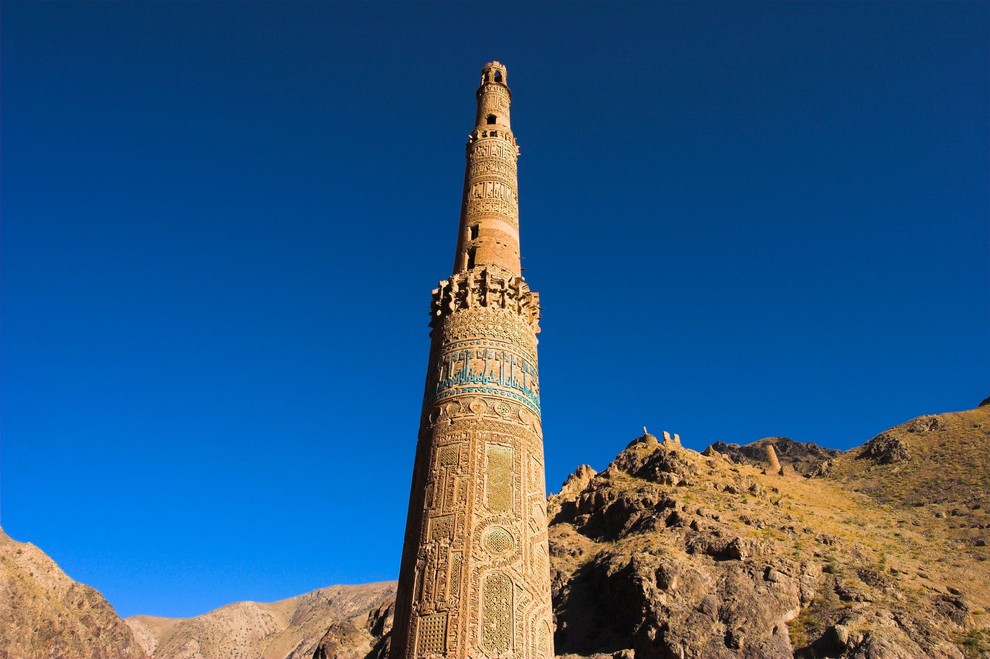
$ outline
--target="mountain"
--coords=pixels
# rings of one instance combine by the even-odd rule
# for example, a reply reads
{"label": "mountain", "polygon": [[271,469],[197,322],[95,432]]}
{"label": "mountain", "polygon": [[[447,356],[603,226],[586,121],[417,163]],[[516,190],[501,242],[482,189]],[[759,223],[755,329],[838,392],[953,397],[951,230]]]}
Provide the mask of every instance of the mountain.
{"label": "mountain", "polygon": [[[990,657],[990,404],[972,411],[922,416],[883,432],[856,449],[842,452],[772,437],[746,446],[714,444],[701,453],[683,447],[675,435],[662,441],[647,433],[631,442],[602,473],[581,465],[548,501],[556,648],[560,659],[641,659],[802,658],[897,659]],[[243,601],[188,620],[134,616],[124,625],[97,591],[73,582],[36,548],[11,541],[0,532],[0,659],[94,658],[207,659],[259,658],[382,659],[387,650],[395,583],[329,587],[267,605]]]}
{"label": "mountain", "polygon": [[[193,618],[177,619],[147,616],[132,616],[125,621],[152,659],[299,659],[312,657],[317,644],[331,626],[351,624],[356,631],[349,640],[357,651],[363,650],[362,658],[370,651],[373,641],[370,634],[366,634],[366,648],[358,642],[360,620],[368,617],[369,610],[391,602],[395,594],[395,584],[391,582],[352,586],[332,586],[272,603],[237,602]],[[359,620],[352,623],[355,615]]]}
{"label": "mountain", "polygon": [[883,433],[863,446],[828,458],[810,476],[734,462],[710,447],[705,455],[647,435],[634,441],[599,475],[585,467],[572,476],[559,494],[550,498],[557,652],[569,656],[658,658],[779,657],[896,658],[990,656],[990,552],[985,545],[990,521],[986,507],[990,475],[990,406],[973,411],[921,417]]}
{"label": "mountain", "polygon": [[131,631],[101,594],[94,589],[74,581],[63,572],[54,561],[33,545],[14,541],[0,529],[0,659],[146,659],[146,655]]}

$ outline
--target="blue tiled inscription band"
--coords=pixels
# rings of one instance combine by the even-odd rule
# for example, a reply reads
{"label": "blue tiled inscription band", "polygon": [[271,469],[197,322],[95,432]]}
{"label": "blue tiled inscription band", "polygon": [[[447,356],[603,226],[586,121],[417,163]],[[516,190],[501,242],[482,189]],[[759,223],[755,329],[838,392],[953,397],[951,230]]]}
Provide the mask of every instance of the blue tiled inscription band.
{"label": "blue tiled inscription band", "polygon": [[539,415],[540,411],[538,372],[536,366],[516,352],[503,348],[496,348],[465,344],[454,344],[443,352],[428,384],[428,391],[435,403],[455,395],[474,394],[501,396],[524,404]]}

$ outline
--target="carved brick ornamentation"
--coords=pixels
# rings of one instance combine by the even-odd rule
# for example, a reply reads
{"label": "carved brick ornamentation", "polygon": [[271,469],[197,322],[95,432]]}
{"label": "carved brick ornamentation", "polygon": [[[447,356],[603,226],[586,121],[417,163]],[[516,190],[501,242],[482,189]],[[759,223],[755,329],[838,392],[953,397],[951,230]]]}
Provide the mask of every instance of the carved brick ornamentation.
{"label": "carved brick ornamentation", "polygon": [[512,512],[513,451],[511,447],[489,444],[487,448],[486,491],[486,505],[493,512]]}
{"label": "carved brick ornamentation", "polygon": [[417,628],[417,655],[425,655],[431,653],[446,653],[447,613],[440,613],[419,618]]}
{"label": "carved brick ornamentation", "polygon": [[486,576],[483,587],[483,606],[481,647],[484,652],[490,656],[496,657],[504,655],[512,646],[513,620],[513,608],[512,604],[513,586],[511,579],[506,575],[500,572],[493,572]]}
{"label": "carved brick ornamentation", "polygon": [[457,599],[461,591],[461,578],[462,556],[462,552],[455,552],[451,555],[448,579],[448,590],[450,598]]}
{"label": "carved brick ornamentation", "polygon": [[[538,326],[540,315],[539,294],[530,290],[523,278],[496,266],[478,267],[470,272],[456,273],[449,278],[440,282],[432,294],[431,315],[436,319],[458,311],[482,308],[493,308],[508,309],[525,318],[537,334],[539,331]],[[436,326],[435,319],[431,324]]]}
{"label": "carved brick ornamentation", "polygon": [[463,202],[453,272],[434,289],[430,307],[431,345],[390,650],[390,659],[553,659],[552,616],[537,342],[541,302],[520,274],[517,163],[519,150],[509,122],[510,95],[504,66],[493,61],[483,68],[475,126],[468,139]]}
{"label": "carved brick ornamentation", "polygon": [[508,531],[501,527],[493,527],[486,532],[484,538],[483,543],[486,549],[493,554],[502,554],[514,548],[513,537]]}

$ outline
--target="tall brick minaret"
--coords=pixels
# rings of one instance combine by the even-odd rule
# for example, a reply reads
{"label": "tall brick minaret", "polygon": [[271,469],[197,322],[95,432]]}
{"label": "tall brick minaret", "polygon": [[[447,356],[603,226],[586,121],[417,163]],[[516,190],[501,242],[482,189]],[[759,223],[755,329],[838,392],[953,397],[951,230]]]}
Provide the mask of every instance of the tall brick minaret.
{"label": "tall brick minaret", "polygon": [[391,646],[391,659],[479,658],[550,659],[554,656],[543,453],[536,347],[540,312],[538,296],[521,277],[517,185],[518,147],[510,126],[510,92],[504,65],[492,61],[483,67],[474,128],[469,137],[460,223],[452,275],[433,291],[431,314],[432,339],[401,566]]}

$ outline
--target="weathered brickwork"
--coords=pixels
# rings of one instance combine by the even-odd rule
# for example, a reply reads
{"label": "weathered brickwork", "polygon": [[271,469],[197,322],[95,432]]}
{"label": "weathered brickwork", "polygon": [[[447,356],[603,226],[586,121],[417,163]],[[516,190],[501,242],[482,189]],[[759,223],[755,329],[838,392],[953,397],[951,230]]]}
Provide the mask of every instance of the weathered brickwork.
{"label": "weathered brickwork", "polygon": [[482,658],[549,659],[553,657],[550,579],[537,351],[540,311],[538,294],[530,290],[520,273],[516,160],[519,152],[509,124],[510,94],[503,65],[493,61],[483,68],[476,124],[468,139],[464,194],[453,274],[434,289],[431,306],[431,349],[400,575],[391,649],[391,659]]}

